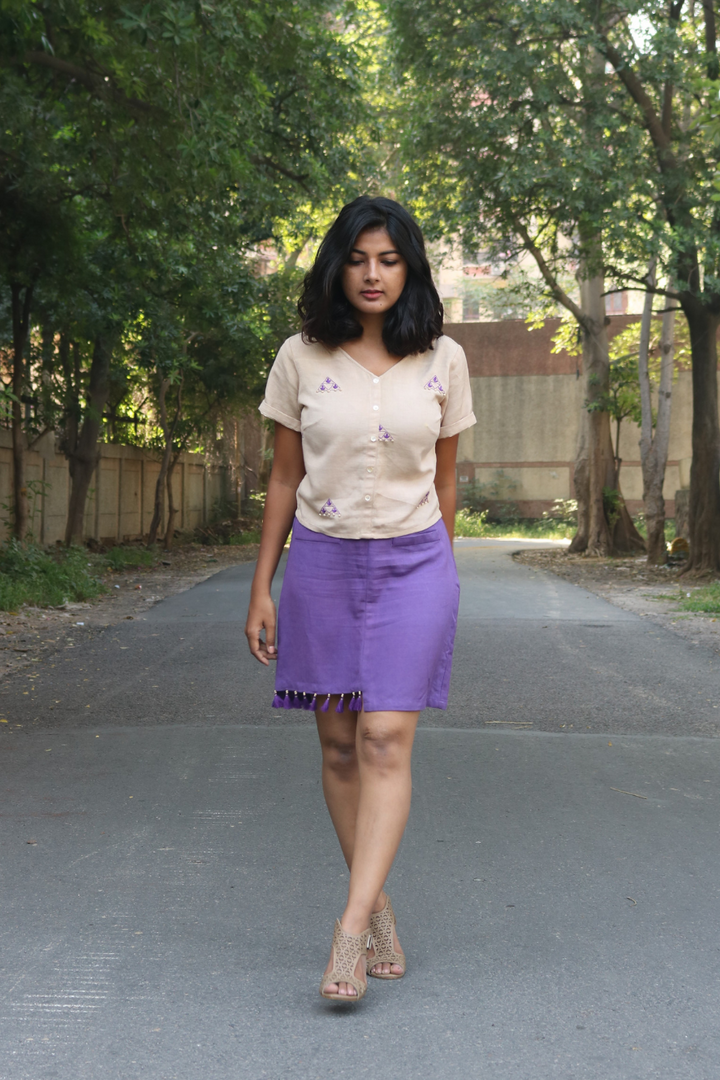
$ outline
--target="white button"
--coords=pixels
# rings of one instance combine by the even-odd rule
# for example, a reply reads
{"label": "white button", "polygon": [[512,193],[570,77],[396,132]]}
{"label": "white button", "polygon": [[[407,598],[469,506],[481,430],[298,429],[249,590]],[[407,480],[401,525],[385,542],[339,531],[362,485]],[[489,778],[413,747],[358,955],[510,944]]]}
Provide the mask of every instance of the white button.
{"label": "white button", "polygon": [[379,407],[378,405],[373,405],[373,409],[374,411],[378,411]]}
{"label": "white button", "polygon": [[371,498],[369,495],[366,495],[365,497],[365,501],[369,502]]}
{"label": "white button", "polygon": [[375,377],[373,379],[373,383],[377,384],[379,382],[379,378]]}
{"label": "white button", "polygon": [[372,436],[370,440],[370,441],[375,442],[377,438],[376,436]]}
{"label": "white button", "polygon": [[367,467],[367,471],[368,473],[372,473],[373,471],[373,467]]}

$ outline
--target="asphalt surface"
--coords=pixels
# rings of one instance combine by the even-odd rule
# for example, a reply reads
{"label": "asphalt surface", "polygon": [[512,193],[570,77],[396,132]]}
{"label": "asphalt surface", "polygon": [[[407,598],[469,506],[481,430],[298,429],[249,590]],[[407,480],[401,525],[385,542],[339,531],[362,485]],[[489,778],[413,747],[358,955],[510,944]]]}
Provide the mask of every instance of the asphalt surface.
{"label": "asphalt surface", "polygon": [[242,632],[251,566],[232,568],[150,610],[145,618],[79,638],[48,662],[3,684],[0,738],[0,1080],[234,1080],[370,1076],[562,1080],[716,1079],[720,1072],[718,734],[720,695],[717,657],[550,575],[513,563],[507,554],[520,544],[465,541],[456,548],[463,589],[451,708],[424,714],[416,742],[413,812],[390,884],[410,968],[398,984],[372,981],[365,1001],[350,1009],[322,1001],[316,992],[347,879],[321,797],[317,740],[306,713],[270,709],[271,675],[247,657]]}

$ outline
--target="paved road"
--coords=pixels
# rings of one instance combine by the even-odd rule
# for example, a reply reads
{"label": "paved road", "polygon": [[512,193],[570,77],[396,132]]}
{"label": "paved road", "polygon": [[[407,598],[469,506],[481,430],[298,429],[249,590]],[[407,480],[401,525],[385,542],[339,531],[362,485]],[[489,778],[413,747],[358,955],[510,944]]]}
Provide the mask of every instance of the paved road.
{"label": "paved road", "polygon": [[[464,595],[451,710],[427,713],[417,739],[414,810],[391,883],[410,972],[400,984],[372,983],[366,1000],[351,1012],[321,1001],[316,987],[346,881],[319,790],[317,741],[304,713],[270,711],[268,674],[245,658],[240,635],[251,569],[236,567],[102,635],[82,636],[49,667],[12,677],[4,686],[1,758],[0,1080],[293,1080],[376,1075],[494,1080],[715,1080],[720,1071],[718,766],[720,762],[718,658],[569,584],[510,562],[507,543],[466,542],[457,546]],[[519,731],[497,721],[533,723]]]}

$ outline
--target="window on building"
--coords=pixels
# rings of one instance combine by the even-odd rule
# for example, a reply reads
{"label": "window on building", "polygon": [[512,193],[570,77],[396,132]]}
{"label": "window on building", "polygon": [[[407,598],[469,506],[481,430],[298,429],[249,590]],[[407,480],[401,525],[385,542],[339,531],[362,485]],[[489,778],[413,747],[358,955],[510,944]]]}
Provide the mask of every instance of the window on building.
{"label": "window on building", "polygon": [[627,291],[621,291],[609,293],[605,297],[605,310],[607,315],[616,315],[626,313],[628,300],[627,295]]}
{"label": "window on building", "polygon": [[463,299],[463,322],[474,321],[479,321],[480,317],[480,311],[479,298],[475,297],[467,296]]}

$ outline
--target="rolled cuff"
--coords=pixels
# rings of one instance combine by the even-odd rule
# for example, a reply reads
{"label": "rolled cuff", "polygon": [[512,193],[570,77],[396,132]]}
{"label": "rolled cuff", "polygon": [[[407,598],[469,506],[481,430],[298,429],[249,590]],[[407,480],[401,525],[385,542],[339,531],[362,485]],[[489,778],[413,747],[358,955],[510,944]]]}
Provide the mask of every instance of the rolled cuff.
{"label": "rolled cuff", "polygon": [[265,417],[272,419],[293,430],[299,432],[301,431],[301,425],[300,420],[287,414],[268,403],[265,399],[257,408]]}
{"label": "rolled cuff", "polygon": [[474,425],[478,421],[472,412],[465,417],[451,425],[441,427],[437,438],[441,439],[451,437],[468,428]]}

